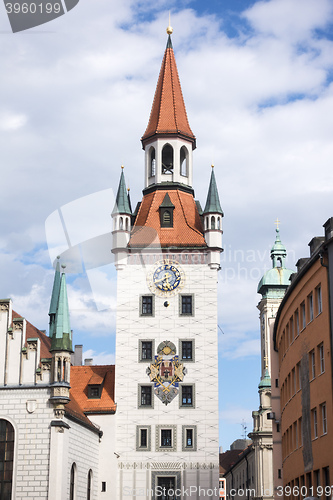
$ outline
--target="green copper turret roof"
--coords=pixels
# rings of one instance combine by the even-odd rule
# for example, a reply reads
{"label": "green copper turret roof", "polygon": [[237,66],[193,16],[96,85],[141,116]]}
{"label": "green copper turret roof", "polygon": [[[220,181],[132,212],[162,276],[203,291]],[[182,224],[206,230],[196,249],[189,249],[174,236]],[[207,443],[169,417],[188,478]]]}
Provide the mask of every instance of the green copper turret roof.
{"label": "green copper turret roof", "polygon": [[50,351],[67,351],[72,352],[72,337],[70,325],[69,314],[68,300],[67,295],[66,280],[65,273],[62,273],[55,317],[52,326],[52,331],[50,331],[51,342],[51,346]]}
{"label": "green copper turret roof", "polygon": [[56,269],[55,273],[53,286],[51,298],[49,311],[49,315],[54,314],[56,314],[58,299],[59,295],[61,278],[60,271],[60,266],[59,257],[56,265]]}
{"label": "green copper turret roof", "polygon": [[214,171],[213,167],[212,170],[209,188],[205,207],[204,212],[205,213],[218,213],[222,215],[223,217],[223,212],[220,203],[218,191],[214,172]]}
{"label": "green copper turret roof", "polygon": [[286,289],[290,284],[290,276],[295,272],[285,267],[285,260],[287,253],[285,246],[281,242],[279,229],[277,227],[276,232],[276,238],[273,246],[271,250],[272,268],[265,273],[258,285],[257,293],[261,293],[263,297],[278,298],[283,298]]}
{"label": "green copper turret roof", "polygon": [[116,198],[115,205],[113,209],[112,214],[114,214],[118,213],[132,215],[132,213],[130,208],[128,196],[126,188],[125,179],[124,174],[122,169],[119,185]]}
{"label": "green copper turret roof", "polygon": [[270,388],[271,388],[271,379],[268,370],[268,368],[266,368],[264,375],[264,376],[261,380],[258,386],[259,390],[261,389]]}

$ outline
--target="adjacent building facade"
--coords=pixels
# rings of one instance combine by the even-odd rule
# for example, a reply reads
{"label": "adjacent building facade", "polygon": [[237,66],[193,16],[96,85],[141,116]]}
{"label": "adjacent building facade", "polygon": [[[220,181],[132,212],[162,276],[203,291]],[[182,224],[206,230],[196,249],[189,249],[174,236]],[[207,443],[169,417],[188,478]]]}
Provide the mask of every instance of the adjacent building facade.
{"label": "adjacent building facade", "polygon": [[332,493],[331,488],[333,464],[332,446],[333,442],[332,372],[332,288],[333,218],[325,222],[325,237],[314,237],[310,243],[310,257],[297,262],[298,271],[292,278],[291,284],[280,306],[274,326],[274,345],[279,361],[279,376],[281,420],[283,482],[284,492],[291,491],[291,495],[297,499],[299,490],[303,496],[317,496],[323,498],[331,498]]}

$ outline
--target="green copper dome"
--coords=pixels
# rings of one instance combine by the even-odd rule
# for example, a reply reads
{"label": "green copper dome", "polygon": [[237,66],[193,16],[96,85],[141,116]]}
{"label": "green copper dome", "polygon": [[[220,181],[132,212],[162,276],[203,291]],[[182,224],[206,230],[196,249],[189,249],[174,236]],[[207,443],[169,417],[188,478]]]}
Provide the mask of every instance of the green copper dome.
{"label": "green copper dome", "polygon": [[276,298],[278,297],[282,298],[284,296],[286,288],[290,285],[290,276],[295,272],[285,267],[285,259],[287,254],[285,246],[282,243],[280,237],[279,229],[277,227],[276,232],[276,237],[275,242],[271,250],[272,268],[264,274],[258,285],[257,292],[261,294],[264,297]]}
{"label": "green copper dome", "polygon": [[264,374],[264,376],[261,380],[258,386],[259,390],[262,389],[271,388],[271,379],[269,375],[269,374],[267,367]]}

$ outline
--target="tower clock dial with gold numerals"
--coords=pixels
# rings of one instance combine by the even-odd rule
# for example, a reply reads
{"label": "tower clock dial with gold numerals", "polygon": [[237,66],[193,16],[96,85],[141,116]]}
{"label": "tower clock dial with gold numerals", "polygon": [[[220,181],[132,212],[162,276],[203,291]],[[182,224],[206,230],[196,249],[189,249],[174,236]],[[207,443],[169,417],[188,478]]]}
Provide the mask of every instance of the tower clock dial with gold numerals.
{"label": "tower clock dial with gold numerals", "polygon": [[154,270],[149,273],[147,277],[147,281],[150,291],[160,296],[172,296],[179,292],[183,287],[185,283],[185,275],[178,262],[165,259],[156,263]]}

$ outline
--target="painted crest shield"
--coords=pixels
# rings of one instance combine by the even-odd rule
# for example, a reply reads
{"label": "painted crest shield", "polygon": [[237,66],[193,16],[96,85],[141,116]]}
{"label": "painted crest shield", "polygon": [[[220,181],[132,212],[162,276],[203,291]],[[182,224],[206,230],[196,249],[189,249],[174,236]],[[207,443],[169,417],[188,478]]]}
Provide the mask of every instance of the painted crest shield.
{"label": "painted crest shield", "polygon": [[179,384],[183,379],[186,373],[186,369],[179,360],[179,356],[175,354],[176,350],[174,345],[170,342],[166,341],[158,346],[158,353],[155,357],[155,362],[150,365],[146,370],[151,382],[154,382],[154,393],[164,404],[168,404],[179,394]]}

